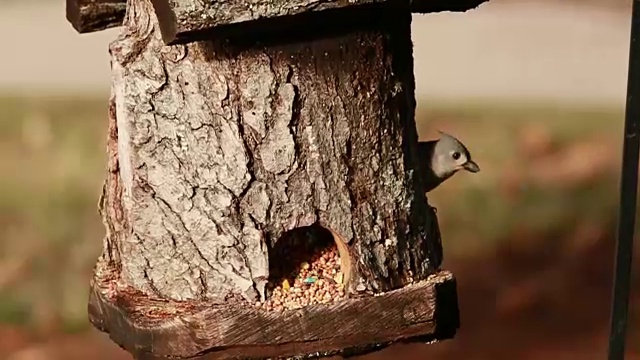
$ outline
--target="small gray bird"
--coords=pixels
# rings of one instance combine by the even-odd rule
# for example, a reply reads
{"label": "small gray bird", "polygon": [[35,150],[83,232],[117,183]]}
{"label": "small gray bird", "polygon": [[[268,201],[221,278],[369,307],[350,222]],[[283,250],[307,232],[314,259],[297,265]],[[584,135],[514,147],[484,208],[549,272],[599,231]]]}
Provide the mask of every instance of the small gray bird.
{"label": "small gray bird", "polygon": [[472,160],[471,155],[467,148],[457,138],[440,131],[441,136],[438,140],[419,142],[418,145],[420,155],[422,159],[427,159],[427,163],[424,170],[424,174],[426,189],[428,193],[457,172],[462,169],[474,173],[480,172],[479,166]]}

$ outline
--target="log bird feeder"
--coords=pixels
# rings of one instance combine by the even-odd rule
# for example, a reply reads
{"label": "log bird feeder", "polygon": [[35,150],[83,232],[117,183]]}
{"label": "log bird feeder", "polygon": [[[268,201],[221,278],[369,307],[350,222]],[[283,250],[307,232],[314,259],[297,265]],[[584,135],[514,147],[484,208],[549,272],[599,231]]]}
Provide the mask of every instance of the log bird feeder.
{"label": "log bird feeder", "polygon": [[459,322],[455,278],[441,268],[442,248],[436,215],[425,195],[414,115],[415,103],[411,27],[411,12],[463,11],[476,7],[485,0],[163,0],[67,0],[67,18],[80,33],[123,25],[119,35],[110,45],[112,80],[110,100],[107,173],[99,206],[106,229],[103,252],[95,267],[89,304],[90,321],[138,359],[224,359],[273,358],[362,353],[400,341],[433,341],[454,337]]}

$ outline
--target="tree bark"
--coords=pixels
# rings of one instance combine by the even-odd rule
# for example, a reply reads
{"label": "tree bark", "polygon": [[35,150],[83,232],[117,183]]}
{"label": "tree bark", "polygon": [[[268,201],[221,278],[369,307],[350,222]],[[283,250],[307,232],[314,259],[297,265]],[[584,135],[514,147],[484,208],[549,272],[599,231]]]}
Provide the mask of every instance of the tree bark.
{"label": "tree bark", "polygon": [[269,251],[287,231],[317,223],[333,231],[349,267],[348,293],[378,293],[396,289],[434,273],[441,263],[442,251],[436,217],[425,198],[417,150],[412,49],[410,39],[411,12],[376,8],[358,12],[366,22],[336,30],[329,38],[320,33],[303,42],[282,42],[259,46],[242,42],[212,40],[184,45],[164,46],[150,0],[130,0],[122,33],[111,45],[113,80],[110,111],[109,166],[100,207],[107,231],[104,251],[97,265],[96,275],[113,272],[119,284],[160,299],[222,301],[238,294],[251,301],[264,294],[264,284],[269,274]]}

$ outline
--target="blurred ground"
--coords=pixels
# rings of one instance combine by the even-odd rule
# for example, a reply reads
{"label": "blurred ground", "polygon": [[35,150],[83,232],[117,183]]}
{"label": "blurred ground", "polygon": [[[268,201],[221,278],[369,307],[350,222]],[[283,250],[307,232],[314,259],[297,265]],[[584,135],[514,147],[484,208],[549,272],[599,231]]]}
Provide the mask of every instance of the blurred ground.
{"label": "blurred ground", "polygon": [[[581,2],[496,0],[470,13],[417,16],[414,25],[419,132],[423,138],[434,137],[437,129],[454,133],[468,145],[483,170],[478,174],[459,174],[428,197],[437,208],[445,245],[445,266],[458,276],[462,326],[455,339],[435,345],[402,345],[365,357],[369,359],[524,359],[585,360],[605,358],[607,336],[623,111],[628,48],[628,9],[621,0],[592,0]],[[95,210],[105,165],[106,93],[109,83],[107,44],[118,30],[79,36],[65,23],[63,1],[40,3],[15,1],[0,5],[0,39],[9,51],[0,57],[0,123],[0,359],[21,360],[75,359],[128,359],[132,358],[86,324],[87,283],[105,232]],[[632,322],[628,359],[640,359],[639,322]],[[633,297],[631,319],[639,319],[640,293]]]}
{"label": "blurred ground", "polygon": [[[560,1],[492,0],[472,11],[457,14],[443,13],[414,16],[413,33],[418,98],[473,98],[514,99],[533,98],[550,102],[603,102],[621,104],[624,98],[630,22],[628,12],[618,7],[586,6],[584,1]],[[117,34],[117,28],[93,34],[78,35],[65,20],[63,1],[42,1],[26,0],[0,4],[0,40],[9,51],[0,58],[0,87],[27,93],[37,90],[58,92],[73,91],[107,91],[110,82],[108,44]],[[619,4],[622,0],[590,0],[585,3]]]}

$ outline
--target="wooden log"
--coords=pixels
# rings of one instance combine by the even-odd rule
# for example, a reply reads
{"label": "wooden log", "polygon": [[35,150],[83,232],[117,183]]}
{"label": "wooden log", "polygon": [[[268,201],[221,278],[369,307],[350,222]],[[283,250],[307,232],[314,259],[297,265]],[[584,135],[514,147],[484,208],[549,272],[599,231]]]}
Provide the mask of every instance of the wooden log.
{"label": "wooden log", "polygon": [[376,350],[396,341],[434,341],[452,337],[459,325],[455,279],[449,272],[441,272],[423,281],[382,295],[348,300],[329,305],[316,305],[297,310],[274,313],[243,307],[237,304],[210,304],[203,302],[196,305],[153,299],[134,290],[119,289],[113,273],[94,280],[90,297],[89,310],[91,322],[102,330],[108,332],[113,340],[140,359],[184,358],[195,359],[264,359],[306,355],[321,356],[340,354],[349,355]]}
{"label": "wooden log", "polygon": [[[224,38],[166,46],[151,0],[129,0],[123,32],[110,46],[113,79],[109,113],[108,168],[100,209],[106,229],[103,252],[95,268],[91,311],[93,324],[110,333],[113,339],[140,358],[188,357],[211,351],[213,358],[243,358],[261,355],[328,353],[423,336],[442,338],[435,326],[437,289],[434,284],[443,257],[437,218],[425,196],[414,116],[415,102],[409,4],[360,6],[280,18],[281,24],[257,22],[245,32],[231,31]],[[274,263],[295,263],[297,259],[274,255],[291,232],[312,227],[328,229],[340,253],[347,300],[324,306],[309,306],[293,312],[271,313],[250,309],[252,303],[269,296],[266,286]],[[378,312],[380,329],[367,329],[360,318],[370,302],[366,317]],[[340,319],[362,329],[353,337],[334,328]],[[318,321],[332,316],[334,327],[314,329]],[[269,336],[244,331],[250,321]],[[456,318],[457,307],[447,315]],[[432,305],[420,305],[423,297]],[[442,283],[454,281],[448,275]]]}
{"label": "wooden log", "polygon": [[88,33],[103,30],[121,25],[124,18],[126,7],[126,0],[66,0],[66,18],[79,33]]}
{"label": "wooden log", "polygon": [[[67,0],[67,18],[78,32],[83,33],[98,31],[117,26],[121,26],[124,19],[126,0]],[[465,11],[475,8],[487,0],[415,0],[410,3],[412,13],[429,13],[447,11]],[[203,3],[202,8],[195,11],[204,11],[213,17],[204,20],[211,23],[211,27],[224,24],[229,22],[229,16],[225,16],[217,7],[219,3],[222,8],[243,8],[247,18],[260,18],[248,10],[247,2],[235,0],[227,0],[223,2],[216,2],[215,9],[213,3]],[[172,42],[179,38],[185,38],[185,33],[173,32],[172,22],[178,30],[177,18],[179,13],[186,12],[177,8],[178,3],[165,0],[158,0],[157,7],[165,20],[164,26],[168,32],[164,37]],[[303,6],[299,9],[295,9],[292,5],[296,2],[285,2],[285,9],[276,11],[282,12],[286,9],[286,14],[304,13],[306,11],[316,11],[344,6],[345,2],[333,1],[314,2],[320,5],[312,5],[307,2],[303,2]],[[379,2],[383,0],[359,0],[355,3],[371,3]],[[221,20],[220,24],[210,21],[214,18]],[[187,34],[193,30],[192,26],[190,30],[186,30]]]}
{"label": "wooden log", "polygon": [[415,106],[410,33],[411,13],[378,8],[359,13],[360,23],[349,22],[329,39],[308,37],[304,42],[255,47],[252,38],[250,44],[225,42],[224,46],[211,42],[167,47],[163,44],[149,0],[131,1],[126,32],[111,45],[113,74],[113,128],[117,129],[110,156],[118,165],[112,165],[101,207],[108,231],[104,261],[121,270],[122,280],[143,292],[174,300],[224,298],[233,292],[249,299],[264,297],[264,279],[269,277],[269,251],[287,232],[317,223],[333,232],[345,258],[349,258],[347,293],[385,292],[425,278],[439,269],[442,253],[437,218],[424,196],[413,111]]}

